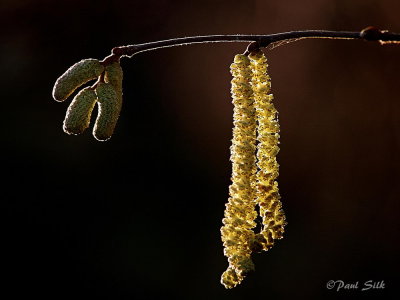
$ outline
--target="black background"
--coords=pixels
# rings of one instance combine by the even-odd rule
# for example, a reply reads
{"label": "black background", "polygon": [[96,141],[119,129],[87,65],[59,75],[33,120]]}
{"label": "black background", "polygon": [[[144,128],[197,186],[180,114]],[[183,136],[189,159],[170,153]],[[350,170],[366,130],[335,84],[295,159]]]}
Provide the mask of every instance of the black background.
{"label": "black background", "polygon": [[[69,136],[62,131],[62,121],[70,100],[60,104],[51,99],[51,91],[55,80],[71,65],[84,58],[103,58],[116,46],[185,36],[215,34],[262,34],[305,29],[360,30],[370,24],[400,33],[399,2],[387,0],[347,1],[310,0],[300,1],[97,1],[51,1],[11,0],[1,2],[0,77],[1,81],[2,187],[6,213],[3,240],[7,299],[203,299],[315,299],[361,297],[388,299],[398,293],[399,241],[400,100],[399,95],[400,47],[356,41],[305,40],[266,51],[275,99],[281,122],[280,189],[288,223],[285,236],[270,251],[254,256],[256,271],[234,290],[225,290],[219,282],[220,276],[227,266],[219,233],[230,180],[229,150],[232,124],[229,66],[235,54],[243,52],[247,44],[196,45],[144,53],[122,61],[124,72],[124,107],[114,135],[109,142],[97,142],[89,130],[80,136]],[[359,290],[327,290],[328,280],[342,280],[346,283],[359,282]],[[359,291],[366,280],[385,281],[384,290]]]}

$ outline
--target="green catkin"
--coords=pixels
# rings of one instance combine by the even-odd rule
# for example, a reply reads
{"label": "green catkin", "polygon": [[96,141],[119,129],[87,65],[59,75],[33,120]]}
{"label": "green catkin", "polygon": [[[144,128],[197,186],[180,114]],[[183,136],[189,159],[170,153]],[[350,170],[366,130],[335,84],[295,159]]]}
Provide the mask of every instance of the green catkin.
{"label": "green catkin", "polygon": [[119,116],[120,111],[120,107],[117,93],[114,88],[110,83],[99,83],[95,91],[98,99],[98,115],[93,130],[93,134],[96,139],[100,141],[105,141],[111,138]]}
{"label": "green catkin", "polygon": [[69,105],[63,125],[64,132],[71,134],[78,134],[82,133],[85,129],[89,127],[91,115],[97,100],[97,96],[94,90],[88,87],[81,90],[74,98],[70,105]]}
{"label": "green catkin", "polygon": [[87,82],[96,78],[100,76],[104,72],[104,67],[99,60],[95,59],[84,59],[70,67],[65,73],[58,78],[54,86],[53,91],[53,98],[57,101],[63,102],[67,98],[79,87]]}
{"label": "green catkin", "polygon": [[117,93],[118,97],[118,101],[119,109],[121,109],[122,105],[122,98],[123,94],[122,90],[123,72],[119,62],[115,62],[105,67],[104,80],[106,83],[110,83],[114,88]]}
{"label": "green catkin", "polygon": [[105,67],[105,72],[104,79],[106,83],[110,83],[114,88],[117,92],[122,94],[122,89],[123,71],[118,61],[113,63]]}

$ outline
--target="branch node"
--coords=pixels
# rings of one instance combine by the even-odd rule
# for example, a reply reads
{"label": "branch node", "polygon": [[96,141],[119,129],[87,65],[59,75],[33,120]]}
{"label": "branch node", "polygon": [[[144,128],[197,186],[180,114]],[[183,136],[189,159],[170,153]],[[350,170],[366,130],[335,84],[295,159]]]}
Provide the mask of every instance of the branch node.
{"label": "branch node", "polygon": [[260,42],[256,41],[255,41],[249,44],[247,48],[243,54],[244,55],[248,56],[249,54],[253,52],[257,52],[259,51],[261,46],[260,47]]}
{"label": "branch node", "polygon": [[[102,65],[105,66],[106,66],[115,62],[118,62],[121,56],[120,54],[113,53],[115,52],[113,51],[112,54],[111,54],[103,59],[101,62]],[[112,49],[114,50],[116,48]]]}
{"label": "branch node", "polygon": [[124,54],[124,50],[120,47],[114,47],[112,50],[112,54],[119,56],[122,56]]}
{"label": "branch node", "polygon": [[360,37],[365,40],[368,41],[377,41],[381,39],[382,37],[382,33],[386,32],[384,31],[382,31],[376,27],[372,26],[369,26],[365,28],[360,32]]}

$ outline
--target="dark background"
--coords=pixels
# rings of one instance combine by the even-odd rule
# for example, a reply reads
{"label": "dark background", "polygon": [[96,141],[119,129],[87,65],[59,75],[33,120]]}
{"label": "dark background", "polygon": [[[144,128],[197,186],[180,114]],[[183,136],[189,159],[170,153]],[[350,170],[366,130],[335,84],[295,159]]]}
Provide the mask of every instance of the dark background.
{"label": "dark background", "polygon": [[[91,136],[91,128],[81,136],[69,136],[62,131],[62,122],[70,99],[63,103],[52,101],[51,93],[54,82],[69,66],[84,58],[103,58],[116,46],[185,36],[215,34],[262,34],[305,29],[360,30],[370,24],[400,33],[400,2],[395,0],[332,1],[326,0],[280,1],[59,1],[3,0],[0,5],[0,42],[2,197],[6,205],[3,244],[7,299],[215,299],[318,299],[356,297],[387,299],[399,294],[399,270],[400,114],[400,47],[356,41],[306,40],[266,51],[273,89],[281,123],[280,190],[288,222],[285,237],[270,250],[254,257],[256,272],[234,290],[225,290],[219,282],[221,273],[227,268],[219,232],[230,181],[229,150],[232,126],[229,66],[235,54],[243,52],[247,44],[196,45],[144,53],[122,61],[124,72],[124,107],[114,135],[109,142],[98,142]],[[328,280],[342,280],[348,283],[359,282],[359,290],[327,290]],[[366,280],[385,281],[385,290],[359,291]]]}

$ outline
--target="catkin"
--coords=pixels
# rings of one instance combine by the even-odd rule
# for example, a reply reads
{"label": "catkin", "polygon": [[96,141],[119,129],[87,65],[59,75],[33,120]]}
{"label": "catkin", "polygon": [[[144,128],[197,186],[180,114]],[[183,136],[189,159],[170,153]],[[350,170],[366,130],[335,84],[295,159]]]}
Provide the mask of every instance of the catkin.
{"label": "catkin", "polygon": [[231,92],[234,106],[234,125],[230,159],[232,162],[232,183],[229,188],[230,197],[226,206],[221,232],[224,248],[224,254],[228,257],[229,265],[228,269],[222,274],[221,283],[227,288],[232,288],[241,282],[247,273],[254,270],[254,265],[251,259],[251,248],[254,238],[254,232],[251,230],[256,226],[255,219],[257,215],[255,208],[254,194],[252,184],[255,178],[256,168],[255,154],[256,128],[254,101],[252,94],[250,61],[246,55],[236,55],[233,63],[231,66],[231,72],[233,76]]}
{"label": "catkin", "polygon": [[122,98],[123,94],[122,89],[123,75],[123,71],[121,67],[119,62],[115,62],[111,64],[106,66],[105,69],[104,80],[106,83],[110,83],[114,88],[117,94],[118,98],[117,97],[119,110],[121,110],[122,106]]}
{"label": "catkin", "polygon": [[53,91],[53,98],[57,101],[63,101],[67,98],[79,87],[87,82],[96,78],[102,74],[105,69],[98,59],[84,59],[70,67],[65,73],[58,78],[54,86]]}
{"label": "catkin", "polygon": [[95,91],[98,98],[98,115],[93,130],[93,134],[96,139],[100,141],[105,141],[111,138],[119,116],[120,112],[120,107],[117,93],[114,88],[110,83],[99,83]]}
{"label": "catkin", "polygon": [[123,71],[121,67],[119,62],[115,62],[111,64],[106,66],[105,69],[104,79],[106,83],[110,83],[119,94],[120,92],[122,97],[122,89]]}
{"label": "catkin", "polygon": [[[284,227],[286,223],[279,195],[277,179],[279,172],[279,166],[276,159],[279,149],[279,131],[278,114],[272,102],[273,97],[270,93],[270,78],[267,74],[267,64],[265,56],[261,51],[252,53],[248,57],[244,55],[236,55],[234,62],[231,66],[231,72],[233,76],[231,92],[234,106],[234,126],[231,150],[232,172],[232,183],[229,188],[230,197],[226,206],[221,232],[224,249],[224,253],[228,258],[229,264],[228,269],[222,274],[221,283],[227,288],[232,288],[241,282],[247,273],[254,270],[254,265],[251,259],[252,252],[260,252],[273,246],[274,240],[282,238]],[[255,221],[258,214],[256,208],[257,204],[262,222],[262,227],[259,233],[254,233]]]}
{"label": "catkin", "polygon": [[250,53],[251,69],[253,73],[252,84],[256,114],[258,124],[257,131],[257,162],[258,170],[256,176],[256,201],[259,206],[259,210],[263,225],[260,233],[256,235],[254,248],[258,250],[267,250],[273,245],[274,239],[279,239],[283,237],[285,223],[285,217],[280,200],[280,196],[278,188],[278,184],[276,180],[279,174],[279,164],[277,163],[276,156],[279,151],[279,132],[278,113],[272,102],[273,96],[270,92],[271,87],[270,78],[267,74],[267,61],[262,51]]}
{"label": "catkin", "polygon": [[63,128],[66,133],[71,134],[78,134],[82,133],[85,129],[89,127],[90,119],[92,112],[97,100],[97,96],[94,90],[89,87],[83,89],[76,95],[71,103],[68,108],[65,119],[63,124]]}

